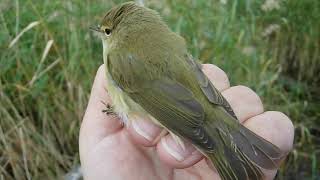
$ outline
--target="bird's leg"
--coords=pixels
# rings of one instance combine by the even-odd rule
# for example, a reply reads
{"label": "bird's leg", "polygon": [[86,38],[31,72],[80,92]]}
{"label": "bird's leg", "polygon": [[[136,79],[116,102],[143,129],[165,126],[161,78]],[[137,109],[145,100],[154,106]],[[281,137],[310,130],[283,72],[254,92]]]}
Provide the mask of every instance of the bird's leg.
{"label": "bird's leg", "polygon": [[103,102],[102,102],[106,107],[106,109],[103,109],[102,112],[108,115],[115,115],[116,113],[114,111],[114,107],[108,103],[109,104],[107,104]]}

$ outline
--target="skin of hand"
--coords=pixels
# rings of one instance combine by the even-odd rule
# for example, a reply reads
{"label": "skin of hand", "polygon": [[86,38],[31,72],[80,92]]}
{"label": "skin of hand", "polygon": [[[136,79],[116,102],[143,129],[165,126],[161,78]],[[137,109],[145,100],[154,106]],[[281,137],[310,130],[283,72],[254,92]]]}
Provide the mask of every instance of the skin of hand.
{"label": "skin of hand", "polygon": [[[216,171],[201,153],[196,150],[190,143],[184,141],[185,149],[180,145],[176,144],[172,136],[164,132],[162,128],[142,118],[138,121],[132,121],[128,127],[124,127],[118,117],[114,115],[107,115],[101,111],[106,108],[105,104],[112,104],[111,100],[106,91],[106,81],[104,65],[102,65],[97,72],[86,111],[81,125],[79,141],[80,155],[82,170],[85,179],[92,179],[96,180],[105,179],[120,180],[124,179],[141,180],[213,180],[220,179]],[[257,94],[247,87],[243,86],[236,86],[230,87],[229,81],[227,75],[220,69],[216,66],[211,64],[203,64],[203,70],[213,84],[222,94],[230,104],[236,115],[243,125],[280,148],[284,153],[288,153],[292,149],[294,136],[294,128],[290,119],[282,113],[277,111],[264,111],[263,105]],[[276,170],[263,170],[266,179],[273,179],[276,174]]]}

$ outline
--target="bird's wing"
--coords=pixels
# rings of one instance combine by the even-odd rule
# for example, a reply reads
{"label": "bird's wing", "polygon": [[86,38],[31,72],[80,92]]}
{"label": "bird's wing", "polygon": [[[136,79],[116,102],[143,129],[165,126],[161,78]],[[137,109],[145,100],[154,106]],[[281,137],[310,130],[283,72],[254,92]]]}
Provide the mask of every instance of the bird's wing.
{"label": "bird's wing", "polygon": [[202,105],[195,99],[191,91],[187,89],[182,85],[178,83],[168,79],[163,79],[159,80],[156,80],[147,85],[143,88],[139,92],[129,93],[129,95],[133,100],[139,104],[149,113],[154,117],[163,125],[173,132],[192,141],[193,144],[200,146],[202,150],[208,151],[212,151],[214,147],[214,143],[212,138],[210,138],[203,128],[204,112]]}
{"label": "bird's wing", "polygon": [[191,56],[187,56],[186,59],[186,60],[191,66],[196,76],[200,87],[202,91],[210,102],[214,104],[222,106],[230,115],[236,119],[238,119],[237,118],[230,105],[222,95],[213,85],[207,77],[203,72],[201,66],[198,62],[194,61]]}
{"label": "bird's wing", "polygon": [[[138,59],[136,59],[131,55],[126,58],[133,58],[134,63],[124,63],[125,56],[122,54],[110,54],[108,57],[108,62],[107,66],[110,74],[117,85],[130,97],[163,125],[175,134],[191,140],[195,145],[199,145],[203,150],[208,151],[213,150],[214,144],[212,138],[209,138],[203,127],[204,117],[205,116],[203,107],[194,96],[192,92],[186,88],[180,83],[168,78],[154,79],[150,80],[149,78],[141,79],[141,74],[137,76],[138,71],[143,73],[147,76],[147,71],[143,70],[143,64],[139,64]],[[120,71],[124,73],[119,73]]]}

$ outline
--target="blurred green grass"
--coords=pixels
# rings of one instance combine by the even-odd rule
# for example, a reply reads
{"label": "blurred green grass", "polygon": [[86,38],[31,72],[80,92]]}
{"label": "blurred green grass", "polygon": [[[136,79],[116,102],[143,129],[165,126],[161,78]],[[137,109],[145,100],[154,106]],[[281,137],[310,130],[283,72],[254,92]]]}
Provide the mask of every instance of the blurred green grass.
{"label": "blurred green grass", "polygon": [[[59,179],[79,163],[78,150],[78,138],[79,128],[89,94],[91,84],[98,66],[102,63],[102,49],[100,40],[89,31],[88,27],[99,22],[107,9],[122,1],[101,0],[39,1],[33,0],[19,1],[1,0],[0,5],[0,179]],[[182,35],[187,41],[190,52],[197,58],[206,63],[214,63],[226,71],[233,85],[242,84],[254,89],[262,98],[267,110],[276,110],[285,112],[294,122],[296,135],[294,149],[280,169],[278,179],[319,179],[320,119],[320,60],[319,56],[320,46],[320,2],[316,0],[276,0],[238,1],[208,0],[165,1],[145,0],[146,5],[159,11],[172,29]],[[35,21],[39,23],[27,31],[10,47],[10,43],[31,23]]]}

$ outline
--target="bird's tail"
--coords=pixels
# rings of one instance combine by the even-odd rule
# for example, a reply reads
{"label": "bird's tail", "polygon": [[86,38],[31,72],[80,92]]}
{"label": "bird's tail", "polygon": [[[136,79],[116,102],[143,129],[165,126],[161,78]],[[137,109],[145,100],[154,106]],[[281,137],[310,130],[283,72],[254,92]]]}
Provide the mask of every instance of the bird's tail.
{"label": "bird's tail", "polygon": [[[273,161],[279,159],[283,156],[281,152],[276,146],[262,138],[240,124],[237,124],[237,128],[233,128],[229,125],[225,123],[220,123],[214,125],[215,132],[212,137],[221,137],[219,138],[215,138],[216,142],[217,142],[215,151],[207,153],[207,155],[210,159],[216,168],[220,175],[222,179],[227,180],[248,180],[246,179],[255,180],[262,179],[263,175],[259,167],[267,169],[274,169],[277,167]],[[216,141],[220,138],[219,142]]]}
{"label": "bird's tail", "polygon": [[251,162],[242,152],[237,149],[235,154],[235,150],[225,146],[221,151],[218,151],[214,153],[207,154],[209,158],[217,170],[221,178],[221,179],[226,180],[259,180],[263,178],[263,175],[259,167],[258,167]]}

